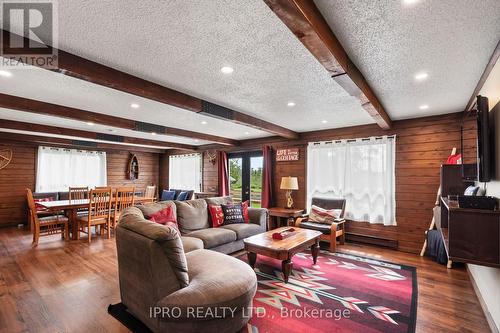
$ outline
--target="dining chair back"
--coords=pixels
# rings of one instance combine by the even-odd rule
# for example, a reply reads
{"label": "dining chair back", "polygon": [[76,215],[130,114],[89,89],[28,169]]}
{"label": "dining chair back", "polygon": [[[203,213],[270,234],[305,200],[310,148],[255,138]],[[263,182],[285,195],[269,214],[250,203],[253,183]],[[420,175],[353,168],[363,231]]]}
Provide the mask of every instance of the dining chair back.
{"label": "dining chair back", "polygon": [[114,212],[113,217],[111,223],[111,228],[114,229],[122,211],[129,207],[134,206],[135,191],[135,187],[121,187],[116,189],[115,193],[114,208]]}
{"label": "dining chair back", "polygon": [[69,187],[69,200],[80,200],[88,198],[89,194],[89,190],[88,186],[86,187]]}
{"label": "dining chair back", "polygon": [[110,225],[112,197],[111,195],[112,191],[110,186],[102,189],[94,189],[90,191],[89,196],[88,216],[82,216],[78,218],[79,230],[77,238],[79,238],[80,231],[87,233],[89,244],[91,241],[91,227],[95,226],[96,232],[99,225],[101,234],[106,230],[108,239],[110,236]]}
{"label": "dining chair back", "polygon": [[61,237],[66,240],[69,240],[69,235],[68,220],[65,216],[61,215],[54,215],[39,217],[38,214],[33,196],[32,190],[28,188],[26,190],[27,201],[29,210],[29,216],[31,225],[33,232],[33,245],[37,247],[39,239],[41,235],[50,235],[58,233],[61,233]]}
{"label": "dining chair back", "polygon": [[147,186],[145,192],[144,197],[147,198],[151,199],[151,203],[152,202],[155,200],[156,192],[156,186],[154,185],[149,185],[151,186]]}

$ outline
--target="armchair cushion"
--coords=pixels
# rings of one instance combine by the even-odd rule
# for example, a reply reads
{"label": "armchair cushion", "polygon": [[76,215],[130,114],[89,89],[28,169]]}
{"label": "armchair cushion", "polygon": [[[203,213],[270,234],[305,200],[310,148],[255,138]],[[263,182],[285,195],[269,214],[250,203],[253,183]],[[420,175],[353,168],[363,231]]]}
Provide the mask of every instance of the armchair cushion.
{"label": "armchair cushion", "polygon": [[336,219],[340,217],[342,213],[342,209],[324,209],[320,207],[313,205],[312,204],[311,211],[309,216],[309,220],[317,223],[321,223],[330,224]]}
{"label": "armchair cushion", "polygon": [[[303,228],[307,229],[320,231],[325,234],[330,234],[331,232],[331,225],[329,224],[306,221],[307,222],[303,222],[300,224],[300,228]],[[340,230],[340,223],[337,227],[337,230]]]}

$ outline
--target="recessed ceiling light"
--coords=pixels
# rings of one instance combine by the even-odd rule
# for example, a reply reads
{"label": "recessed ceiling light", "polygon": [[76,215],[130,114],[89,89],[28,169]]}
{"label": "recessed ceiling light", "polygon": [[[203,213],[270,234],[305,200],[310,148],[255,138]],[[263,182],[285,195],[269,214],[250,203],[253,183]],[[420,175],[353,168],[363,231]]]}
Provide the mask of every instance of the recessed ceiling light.
{"label": "recessed ceiling light", "polygon": [[287,103],[287,106],[289,107],[293,107],[297,104],[295,102],[291,101]]}
{"label": "recessed ceiling light", "polygon": [[0,70],[0,76],[5,77],[11,77],[12,75],[12,73],[8,71],[2,70]]}
{"label": "recessed ceiling light", "polygon": [[425,110],[429,108],[429,106],[427,105],[422,105],[418,108],[421,110]]}
{"label": "recessed ceiling light", "polygon": [[403,4],[407,5],[411,5],[416,3],[420,0],[403,0]]}
{"label": "recessed ceiling light", "polygon": [[94,122],[88,121],[90,122],[86,122],[87,125],[92,126],[94,125]]}
{"label": "recessed ceiling light", "polygon": [[117,131],[114,129],[107,129],[108,131],[113,133]]}
{"label": "recessed ceiling light", "polygon": [[202,121],[201,123],[202,125],[206,125],[208,123],[206,121]]}
{"label": "recessed ceiling light", "polygon": [[194,142],[199,142],[199,139],[194,139]]}
{"label": "recessed ceiling light", "polygon": [[419,81],[420,81],[424,80],[428,78],[428,73],[424,72],[420,73],[418,73],[415,75],[415,79]]}
{"label": "recessed ceiling light", "polygon": [[251,133],[247,132],[244,132],[245,135],[249,135]]}
{"label": "recessed ceiling light", "polygon": [[151,132],[151,133],[154,137],[156,134],[156,132]]}
{"label": "recessed ceiling light", "polygon": [[132,103],[130,106],[135,109],[137,109],[141,106],[140,105],[136,103]]}
{"label": "recessed ceiling light", "polygon": [[232,67],[228,66],[225,66],[220,69],[223,74],[229,74],[233,73],[234,69]]}
{"label": "recessed ceiling light", "polygon": [[325,124],[329,121],[326,120],[322,120],[322,123]]}

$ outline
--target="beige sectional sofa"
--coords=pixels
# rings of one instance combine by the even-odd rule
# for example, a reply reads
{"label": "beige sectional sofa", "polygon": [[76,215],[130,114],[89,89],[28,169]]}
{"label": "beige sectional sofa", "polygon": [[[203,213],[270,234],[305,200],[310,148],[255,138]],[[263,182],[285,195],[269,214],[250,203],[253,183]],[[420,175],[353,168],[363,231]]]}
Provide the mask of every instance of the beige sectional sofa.
{"label": "beige sectional sofa", "polygon": [[185,201],[167,201],[146,205],[137,206],[142,212],[147,219],[156,212],[169,206],[175,211],[183,245],[186,252],[201,248],[208,249],[227,254],[244,249],[243,239],[266,231],[267,219],[267,209],[249,208],[249,213],[250,223],[229,225],[216,228],[212,228],[212,224],[208,210],[208,205],[214,205],[227,204],[232,202],[231,197],[217,197],[215,198],[200,199]]}
{"label": "beige sectional sofa", "polygon": [[[243,249],[243,238],[266,231],[267,209],[249,209],[250,223],[212,228],[207,207],[208,203],[213,204],[229,203],[231,199],[226,197],[178,202],[168,201],[128,208],[122,213],[116,230],[120,291],[122,303],[136,318],[140,320],[154,332],[237,332],[245,326],[252,314],[252,301],[257,288],[257,279],[255,273],[247,263],[223,253],[229,253]],[[151,215],[168,206],[176,211],[180,233],[174,228],[146,220]]]}

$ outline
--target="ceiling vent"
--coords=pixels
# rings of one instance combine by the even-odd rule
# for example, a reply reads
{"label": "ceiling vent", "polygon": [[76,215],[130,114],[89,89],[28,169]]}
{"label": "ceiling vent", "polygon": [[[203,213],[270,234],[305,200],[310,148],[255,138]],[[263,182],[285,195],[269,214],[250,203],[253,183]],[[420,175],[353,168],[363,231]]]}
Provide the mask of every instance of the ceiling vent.
{"label": "ceiling vent", "polygon": [[147,123],[136,121],[135,124],[135,130],[138,131],[149,133],[164,134],[166,133],[166,129],[164,126]]}
{"label": "ceiling vent", "polygon": [[230,120],[234,120],[234,111],[228,108],[215,104],[206,101],[202,101],[202,111],[198,113],[202,114],[221,119]]}

